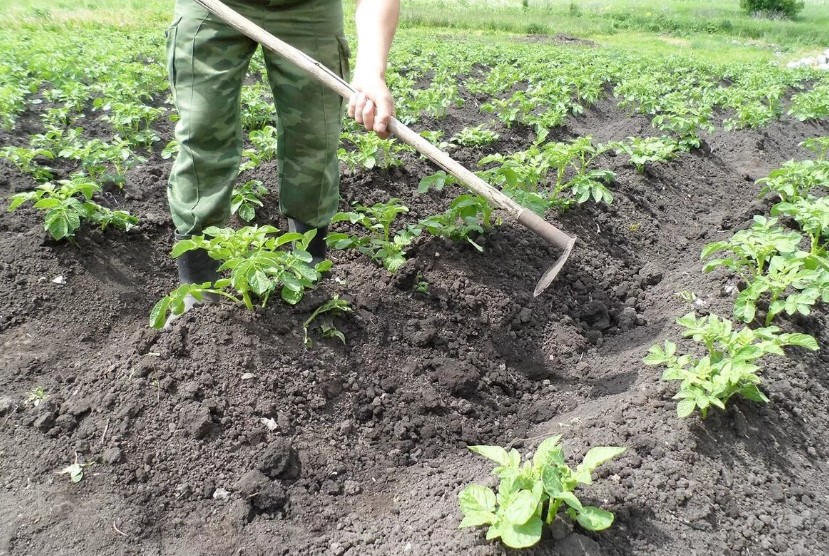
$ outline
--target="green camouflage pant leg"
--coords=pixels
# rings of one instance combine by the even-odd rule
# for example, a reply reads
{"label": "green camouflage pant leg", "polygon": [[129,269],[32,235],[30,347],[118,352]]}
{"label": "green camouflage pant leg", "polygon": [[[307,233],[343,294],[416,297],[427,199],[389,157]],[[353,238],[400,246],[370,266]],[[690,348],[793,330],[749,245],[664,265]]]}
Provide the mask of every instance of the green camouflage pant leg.
{"label": "green camouflage pant leg", "polygon": [[242,83],[256,46],[254,42],[220,21],[190,0],[177,0],[174,24],[167,31],[168,66],[172,91],[179,117],[175,134],[180,146],[180,152],[173,166],[169,181],[168,198],[176,231],[180,234],[194,234],[211,225],[223,225],[229,219],[232,185],[238,174],[242,145],[239,104]]}
{"label": "green camouflage pant leg", "polygon": [[[175,227],[179,234],[199,233],[204,227],[225,224],[229,216],[231,194],[241,156],[240,93],[247,67],[256,45],[237,31],[220,21],[191,0],[177,0],[175,22],[168,31],[168,57],[171,84],[180,119],[175,132],[182,148],[170,176],[168,197]],[[284,214],[313,226],[326,225],[336,211],[339,198],[339,173],[336,153],[340,134],[341,104],[340,97],[308,79],[298,68],[267,52],[266,59],[270,81],[276,98],[278,117],[278,157],[281,208]],[[316,58],[341,75],[347,74],[348,52],[342,29],[342,8],[340,0],[226,0],[228,5],[270,32]]]}
{"label": "green camouflage pant leg", "polygon": [[[276,101],[278,138],[278,155],[281,213],[313,227],[326,226],[337,211],[339,200],[339,163],[337,155],[341,131],[342,109],[342,97],[309,77],[294,65],[271,52],[265,51],[265,58],[269,80]],[[342,34],[328,33],[317,36],[293,36],[285,41],[313,57],[340,76],[347,78],[348,68],[348,49]]]}

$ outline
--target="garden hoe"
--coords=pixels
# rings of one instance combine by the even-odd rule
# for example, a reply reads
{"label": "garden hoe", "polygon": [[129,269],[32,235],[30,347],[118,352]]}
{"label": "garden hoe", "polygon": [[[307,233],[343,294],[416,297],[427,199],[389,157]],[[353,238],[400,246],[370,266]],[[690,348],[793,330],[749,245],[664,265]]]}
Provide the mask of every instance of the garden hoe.
{"label": "garden hoe", "polygon": [[[558,259],[542,276],[535,288],[533,295],[537,296],[545,290],[555,278],[569,257],[576,240],[507,196],[481,179],[417,133],[393,117],[390,123],[389,130],[395,137],[412,147],[459,180],[459,182],[473,192],[485,198],[495,206],[505,211],[523,225],[563,252]],[[196,0],[199,4],[218,17],[253,40],[290,61],[320,82],[348,100],[355,91],[351,86],[322,64],[274,36],[234,11],[218,0]]]}

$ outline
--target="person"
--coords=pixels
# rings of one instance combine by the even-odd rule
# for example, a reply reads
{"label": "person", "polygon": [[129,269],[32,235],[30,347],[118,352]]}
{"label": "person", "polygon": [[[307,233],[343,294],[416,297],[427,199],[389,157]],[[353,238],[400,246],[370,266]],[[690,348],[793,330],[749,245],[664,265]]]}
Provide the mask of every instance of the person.
{"label": "person", "polygon": [[[168,73],[174,101],[179,117],[174,134],[181,148],[168,178],[168,200],[177,239],[198,235],[208,226],[224,226],[229,219],[232,188],[238,173],[242,149],[241,90],[257,44],[192,0],[176,0],[174,21],[166,31]],[[277,111],[277,152],[280,212],[288,219],[290,231],[318,230],[308,250],[317,261],[326,258],[325,234],[339,204],[339,164],[337,153],[341,130],[342,98],[272,51],[264,50],[264,60]],[[350,51],[344,35],[342,0],[225,0],[226,5],[348,80]],[[382,137],[389,136],[388,126],[395,107],[385,79],[389,51],[397,26],[401,0],[357,0],[355,15],[358,50],[351,83],[356,92],[348,101],[348,115]],[[218,279],[218,262],[210,258],[204,250],[192,250],[176,258],[181,283],[201,283]]]}

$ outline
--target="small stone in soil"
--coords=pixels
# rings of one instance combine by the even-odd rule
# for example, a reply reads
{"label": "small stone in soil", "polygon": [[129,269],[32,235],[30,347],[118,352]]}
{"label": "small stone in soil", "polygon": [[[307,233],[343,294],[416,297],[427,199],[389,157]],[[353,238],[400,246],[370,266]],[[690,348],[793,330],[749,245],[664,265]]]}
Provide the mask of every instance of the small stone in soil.
{"label": "small stone in soil", "polygon": [[662,281],[664,275],[662,270],[653,263],[649,262],[643,266],[638,275],[640,280],[640,284],[642,288],[655,285]]}
{"label": "small stone in soil", "polygon": [[54,417],[52,413],[46,413],[37,418],[34,423],[34,427],[44,433],[48,432],[53,426],[55,422]]}
{"label": "small stone in soil", "polygon": [[234,484],[233,489],[245,498],[249,497],[255,494],[263,488],[268,483],[269,479],[259,470],[251,470],[246,473]]}
{"label": "small stone in soil", "polygon": [[557,517],[553,523],[550,528],[552,536],[556,540],[561,540],[569,536],[572,532],[573,528],[571,524],[558,517]]}
{"label": "small stone in soil", "polygon": [[436,368],[435,374],[440,385],[448,390],[452,395],[465,398],[475,394],[480,377],[478,370],[471,365],[465,362],[446,358],[442,360]]}
{"label": "small stone in soil", "polygon": [[212,496],[214,500],[221,501],[225,501],[229,498],[230,494],[225,488],[219,487],[214,491]]}
{"label": "small stone in soil", "polygon": [[256,494],[252,499],[253,506],[259,511],[273,513],[283,508],[289,499],[285,487],[278,481],[268,481]]}
{"label": "small stone in soil", "polygon": [[246,524],[250,522],[254,517],[254,513],[250,503],[245,500],[237,499],[227,506],[227,518],[235,528],[240,529]]}
{"label": "small stone in soil", "polygon": [[117,447],[113,447],[105,450],[102,456],[102,460],[106,463],[112,465],[120,462],[122,458],[122,453],[121,449]]}
{"label": "small stone in soil", "polygon": [[557,543],[556,547],[560,556],[600,556],[601,552],[598,544],[590,538],[580,534],[574,533],[566,537]]}
{"label": "small stone in soil", "polygon": [[288,439],[279,438],[271,441],[264,449],[260,457],[258,468],[266,475],[271,478],[276,478],[292,480],[299,478],[301,471],[301,463],[297,454]]}
{"label": "small stone in soil", "polygon": [[618,319],[618,323],[619,328],[623,331],[627,331],[631,329],[636,326],[637,316],[635,309],[631,307],[625,307],[619,315]]}
{"label": "small stone in soil", "polygon": [[344,481],[343,490],[346,495],[358,495],[361,491],[361,486],[357,481],[349,480]]}
{"label": "small stone in soil", "polygon": [[212,426],[209,409],[203,404],[194,403],[185,406],[181,410],[179,418],[179,426],[195,439],[202,439],[209,433]]}

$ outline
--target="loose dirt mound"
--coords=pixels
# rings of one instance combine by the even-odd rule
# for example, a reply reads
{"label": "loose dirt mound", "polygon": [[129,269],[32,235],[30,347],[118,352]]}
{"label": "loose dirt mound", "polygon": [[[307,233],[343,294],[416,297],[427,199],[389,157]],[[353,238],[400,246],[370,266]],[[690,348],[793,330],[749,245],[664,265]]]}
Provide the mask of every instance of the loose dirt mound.
{"label": "loose dirt mound", "polygon": [[[795,145],[806,137],[829,134],[829,127],[784,119],[764,130],[707,135],[705,148],[640,174],[609,155],[601,163],[618,174],[611,207],[587,205],[564,214],[556,222],[580,241],[562,276],[542,297],[532,298],[532,286],[557,254],[521,227],[506,224],[484,238],[485,253],[425,236],[418,240],[405,267],[393,277],[357,255],[334,252],[335,272],[296,309],[278,305],[252,314],[234,306],[207,306],[182,317],[168,333],[147,328],[148,310],[176,284],[164,188],[169,165],[156,155],[129,175],[126,189],[107,198],[143,218],[141,226],[129,233],[82,232],[75,245],[50,242],[32,210],[0,214],[0,296],[3,300],[0,333],[0,554],[194,554],[377,555],[502,554],[477,531],[458,531],[457,491],[471,481],[489,481],[486,463],[466,452],[465,445],[485,442],[531,449],[546,435],[562,432],[568,454],[577,459],[595,444],[628,446],[627,454],[603,467],[583,497],[616,512],[616,525],[601,534],[563,531],[564,540],[546,540],[529,554],[818,554],[829,545],[826,425],[827,351],[814,355],[796,351],[771,363],[764,375],[772,402],[768,407],[740,401],[704,421],[676,419],[673,388],[640,361],[650,345],[676,335],[672,320],[690,310],[675,293],[693,290],[708,309],[727,316],[732,299],[720,294],[726,276],[702,274],[698,254],[705,243],[725,236],[765,209],[752,182],[789,158],[808,156]],[[344,176],[342,207],[401,197],[413,221],[443,209],[448,194],[413,195],[420,177],[431,170],[412,156],[406,170]],[[647,133],[648,120],[621,113],[609,99],[570,121],[561,138],[590,134],[599,142]],[[336,292],[353,302],[355,312],[339,322],[348,344],[319,339],[313,349],[304,350],[301,324],[313,307]],[[827,347],[826,310],[786,326],[813,333]],[[34,185],[6,166],[1,166],[0,199]],[[526,129],[503,130],[496,150],[524,149],[532,139]],[[477,112],[461,110],[440,123],[448,133],[480,122]],[[91,464],[78,485],[58,473],[77,456]],[[273,195],[258,219],[282,224]],[[35,408],[24,400],[36,385],[49,396]],[[274,166],[265,166],[257,175],[273,186]],[[480,152],[460,151],[459,160],[478,160]],[[430,283],[427,294],[413,290],[422,279]]]}

